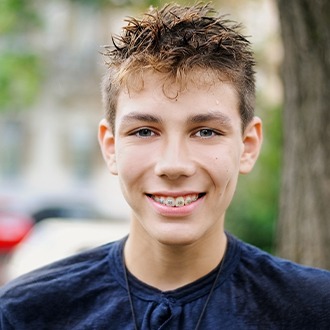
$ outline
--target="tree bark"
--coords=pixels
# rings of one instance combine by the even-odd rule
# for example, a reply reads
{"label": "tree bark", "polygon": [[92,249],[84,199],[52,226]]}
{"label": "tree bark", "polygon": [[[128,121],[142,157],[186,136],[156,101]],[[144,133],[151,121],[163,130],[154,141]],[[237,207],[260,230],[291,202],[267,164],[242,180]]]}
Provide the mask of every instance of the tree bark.
{"label": "tree bark", "polygon": [[280,18],[284,51],[283,74],[285,100],[283,119],[284,146],[281,193],[280,202],[280,214],[277,237],[277,255],[307,265],[330,269],[330,0],[277,0]]}

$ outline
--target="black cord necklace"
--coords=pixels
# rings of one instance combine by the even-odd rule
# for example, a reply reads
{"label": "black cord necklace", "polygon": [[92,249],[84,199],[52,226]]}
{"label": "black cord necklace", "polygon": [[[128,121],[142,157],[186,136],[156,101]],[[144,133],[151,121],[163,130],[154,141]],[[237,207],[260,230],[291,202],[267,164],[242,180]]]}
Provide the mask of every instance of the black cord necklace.
{"label": "black cord necklace", "polygon": [[[226,249],[222,260],[219,266],[216,276],[209,293],[198,320],[196,326],[194,330],[198,330],[201,322],[206,310],[208,304],[213,293],[219,278],[221,272],[223,267],[226,254]],[[130,305],[132,317],[134,325],[134,330],[138,330],[137,322],[136,320],[133,303],[128,279],[127,271],[125,263],[124,254],[124,250],[123,253],[123,267],[124,275],[128,297]]]}

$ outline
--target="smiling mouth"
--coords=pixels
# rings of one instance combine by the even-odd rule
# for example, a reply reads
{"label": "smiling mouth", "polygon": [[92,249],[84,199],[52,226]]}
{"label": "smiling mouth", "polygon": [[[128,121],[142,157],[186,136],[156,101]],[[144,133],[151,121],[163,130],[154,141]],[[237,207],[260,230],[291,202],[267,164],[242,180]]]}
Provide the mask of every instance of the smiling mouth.
{"label": "smiling mouth", "polygon": [[171,196],[163,196],[148,194],[146,195],[149,197],[159,204],[171,207],[182,207],[190,204],[196,201],[200,198],[206,195],[204,194],[206,193],[202,193],[198,194],[193,194],[182,196],[173,197]]}

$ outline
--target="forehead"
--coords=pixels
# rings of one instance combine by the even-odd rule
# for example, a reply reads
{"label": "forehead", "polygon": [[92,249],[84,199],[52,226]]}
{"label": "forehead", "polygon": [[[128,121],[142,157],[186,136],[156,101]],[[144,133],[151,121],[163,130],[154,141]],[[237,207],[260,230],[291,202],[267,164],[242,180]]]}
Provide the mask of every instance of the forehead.
{"label": "forehead", "polygon": [[145,98],[149,99],[152,93],[159,99],[177,100],[182,99],[188,94],[190,98],[194,95],[197,96],[193,98],[201,98],[203,95],[210,99],[215,94],[221,95],[221,100],[223,101],[227,98],[236,99],[237,106],[239,103],[239,98],[234,85],[226,76],[210,70],[201,70],[195,69],[186,74],[179,74],[175,76],[170,73],[160,73],[153,71],[145,71],[139,74],[131,74],[119,90],[119,102],[130,98],[135,100]]}
{"label": "forehead", "polygon": [[[195,73],[189,75],[187,79],[179,81],[159,73],[149,72],[138,79],[133,79],[126,87],[121,89],[118,99],[116,118],[115,122],[118,127],[125,121],[130,123],[138,118],[148,118],[149,115],[156,116],[167,122],[187,122],[191,118],[202,118],[203,115],[207,114],[206,118],[225,117],[239,128],[241,124],[239,113],[239,103],[237,94],[235,89],[231,83],[219,79],[215,75],[203,73],[199,74]],[[219,114],[215,117],[208,114]],[[136,116],[137,112],[143,116]]]}
{"label": "forehead", "polygon": [[130,72],[121,83],[121,88],[119,88],[119,95],[122,91],[130,93],[128,94],[138,93],[151,87],[161,89],[164,95],[171,99],[174,98],[188,90],[195,89],[208,89],[221,83],[230,85],[235,89],[235,84],[228,77],[225,73],[209,69],[193,68],[188,72],[182,71],[161,73],[150,69],[143,70],[138,72]]}

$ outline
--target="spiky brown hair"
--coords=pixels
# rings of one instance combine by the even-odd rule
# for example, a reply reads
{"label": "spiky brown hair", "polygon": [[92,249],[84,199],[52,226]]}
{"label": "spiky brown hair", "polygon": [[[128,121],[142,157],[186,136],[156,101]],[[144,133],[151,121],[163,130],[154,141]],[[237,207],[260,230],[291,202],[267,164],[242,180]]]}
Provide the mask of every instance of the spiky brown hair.
{"label": "spiky brown hair", "polygon": [[163,74],[168,78],[177,82],[182,86],[186,83],[194,70],[202,70],[210,73],[218,79],[229,81],[236,89],[239,99],[239,108],[243,130],[254,115],[255,89],[254,67],[255,63],[249,41],[240,33],[241,25],[236,24],[219,15],[210,4],[199,3],[192,6],[186,7],[175,4],[166,5],[160,10],[152,8],[139,19],[129,17],[121,35],[113,37],[113,45],[105,47],[104,53],[108,70],[103,81],[103,98],[106,112],[106,116],[114,131],[114,125],[116,113],[116,106],[119,92],[123,86],[133,86],[136,82],[136,78],[143,79],[141,74],[147,70],[154,70]]}

